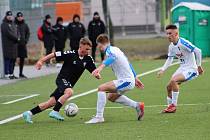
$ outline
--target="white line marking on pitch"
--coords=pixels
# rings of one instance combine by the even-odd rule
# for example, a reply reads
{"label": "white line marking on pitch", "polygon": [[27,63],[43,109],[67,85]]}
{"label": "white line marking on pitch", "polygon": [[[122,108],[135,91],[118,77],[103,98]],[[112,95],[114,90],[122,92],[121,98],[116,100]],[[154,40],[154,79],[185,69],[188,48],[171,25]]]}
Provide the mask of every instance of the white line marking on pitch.
{"label": "white line marking on pitch", "polygon": [[[177,106],[199,106],[206,105],[210,105],[210,103],[199,103],[197,104],[180,104]],[[129,108],[131,107],[121,106],[117,107],[116,105],[115,107],[113,106],[111,107],[105,107],[105,109],[120,109],[125,108]],[[145,106],[145,108],[151,108],[160,107],[164,107],[168,105],[147,105],[149,106]],[[92,107],[88,108],[78,108],[81,110],[94,110],[97,108],[95,107]],[[46,109],[49,110],[53,110],[51,109]],[[65,109],[60,109],[63,110]]]}
{"label": "white line marking on pitch", "polygon": [[32,95],[21,98],[10,101],[2,103],[2,104],[6,104],[5,105],[14,103],[20,101],[31,98],[37,96],[41,95],[39,94],[32,94]]}
{"label": "white line marking on pitch", "polygon": [[[68,100],[68,101],[71,100],[78,98],[82,96],[83,96],[93,93],[97,91],[97,89],[94,89],[90,90],[86,92],[73,96],[69,99]],[[0,120],[0,124],[4,124],[14,120],[18,119],[22,117],[22,114],[21,114],[14,116],[1,121]],[[159,67],[159,68],[154,69],[138,75],[136,76],[138,77],[147,75],[157,71],[161,69],[163,67]],[[171,66],[179,64],[179,62],[174,62],[176,63],[171,64]]]}
{"label": "white line marking on pitch", "polygon": [[3,124],[4,124],[11,121],[18,119],[22,117],[22,114],[20,114],[15,116],[14,116],[1,121],[0,120],[0,125]]}
{"label": "white line marking on pitch", "polygon": [[1,95],[0,97],[12,97],[25,96],[29,96],[27,95]]}
{"label": "white line marking on pitch", "polygon": [[[176,106],[197,106],[206,105],[210,105],[210,103],[200,103],[196,104],[180,104]],[[149,106],[145,106],[145,108],[150,108],[161,107],[168,106],[166,105],[147,105]],[[121,106],[123,107],[104,107],[107,109],[116,109],[127,108],[125,107]],[[93,107],[94,108],[80,108],[78,109],[84,110],[88,110],[97,109]],[[128,108],[129,108],[131,107],[127,107]]]}
{"label": "white line marking on pitch", "polygon": [[[0,120],[0,125],[3,124],[4,124],[17,119],[22,118],[22,114],[21,114],[14,116],[1,121]],[[206,105],[210,105],[210,103],[199,103],[197,104],[180,104],[177,106],[193,106]],[[145,108],[150,108],[161,107],[168,106],[166,105],[148,105],[150,106],[145,106]],[[125,108],[127,107],[122,107],[124,106],[120,107],[105,107],[105,109],[120,109]],[[94,107],[92,108],[78,108],[81,110],[93,110],[97,109]],[[46,109],[49,110],[53,110],[51,109]],[[63,110],[62,108],[61,110]]]}

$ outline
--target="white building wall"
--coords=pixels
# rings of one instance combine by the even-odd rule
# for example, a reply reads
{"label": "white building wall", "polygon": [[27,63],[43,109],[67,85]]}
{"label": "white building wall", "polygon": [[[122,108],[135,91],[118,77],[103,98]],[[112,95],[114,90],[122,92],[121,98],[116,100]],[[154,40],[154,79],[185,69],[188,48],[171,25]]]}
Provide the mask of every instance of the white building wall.
{"label": "white building wall", "polygon": [[[108,0],[109,10],[110,8],[110,13],[113,23],[114,26],[130,26],[141,25],[154,24],[156,23],[156,19],[155,15],[156,5],[155,0]],[[98,11],[102,16],[103,11],[102,10],[102,5],[101,0],[91,0],[91,13],[92,15],[94,11]],[[104,20],[103,16],[102,17]]]}

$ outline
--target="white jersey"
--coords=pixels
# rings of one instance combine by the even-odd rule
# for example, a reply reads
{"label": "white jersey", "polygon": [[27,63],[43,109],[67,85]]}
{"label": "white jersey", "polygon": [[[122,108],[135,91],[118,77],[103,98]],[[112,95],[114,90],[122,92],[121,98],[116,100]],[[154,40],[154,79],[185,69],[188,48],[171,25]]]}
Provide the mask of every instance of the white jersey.
{"label": "white jersey", "polygon": [[113,63],[111,64],[110,65],[110,66],[112,69],[114,73],[118,80],[119,79],[130,78],[134,78],[134,73],[133,75],[132,69],[129,62],[127,58],[124,54],[119,48],[112,46],[108,46],[105,51],[107,57],[113,57],[115,59]]}
{"label": "white jersey", "polygon": [[196,63],[194,51],[195,47],[192,43],[187,40],[183,38],[179,38],[178,42],[175,46],[172,42],[169,46],[168,55],[168,57],[175,57],[179,59],[180,61],[180,67],[189,68],[193,68],[197,69],[197,65]]}

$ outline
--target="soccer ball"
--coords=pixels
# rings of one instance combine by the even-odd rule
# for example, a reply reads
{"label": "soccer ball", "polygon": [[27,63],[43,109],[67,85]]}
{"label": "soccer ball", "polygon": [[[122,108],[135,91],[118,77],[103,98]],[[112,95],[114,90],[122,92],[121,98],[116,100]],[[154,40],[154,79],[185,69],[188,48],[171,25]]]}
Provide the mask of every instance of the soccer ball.
{"label": "soccer ball", "polygon": [[66,116],[71,117],[72,117],[76,116],[79,110],[78,106],[74,103],[69,103],[69,104],[65,106],[64,113],[65,111]]}

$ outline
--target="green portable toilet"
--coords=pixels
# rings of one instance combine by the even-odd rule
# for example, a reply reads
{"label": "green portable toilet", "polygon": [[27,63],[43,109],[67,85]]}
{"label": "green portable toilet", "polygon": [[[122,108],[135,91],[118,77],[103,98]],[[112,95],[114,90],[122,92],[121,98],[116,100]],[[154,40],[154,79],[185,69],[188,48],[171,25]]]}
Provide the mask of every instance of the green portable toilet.
{"label": "green portable toilet", "polygon": [[175,24],[179,27],[179,32],[181,37],[185,38],[190,41],[195,45],[202,50],[202,54],[204,57],[209,56],[210,56],[210,7],[196,2],[182,2],[172,8],[172,22]]}

